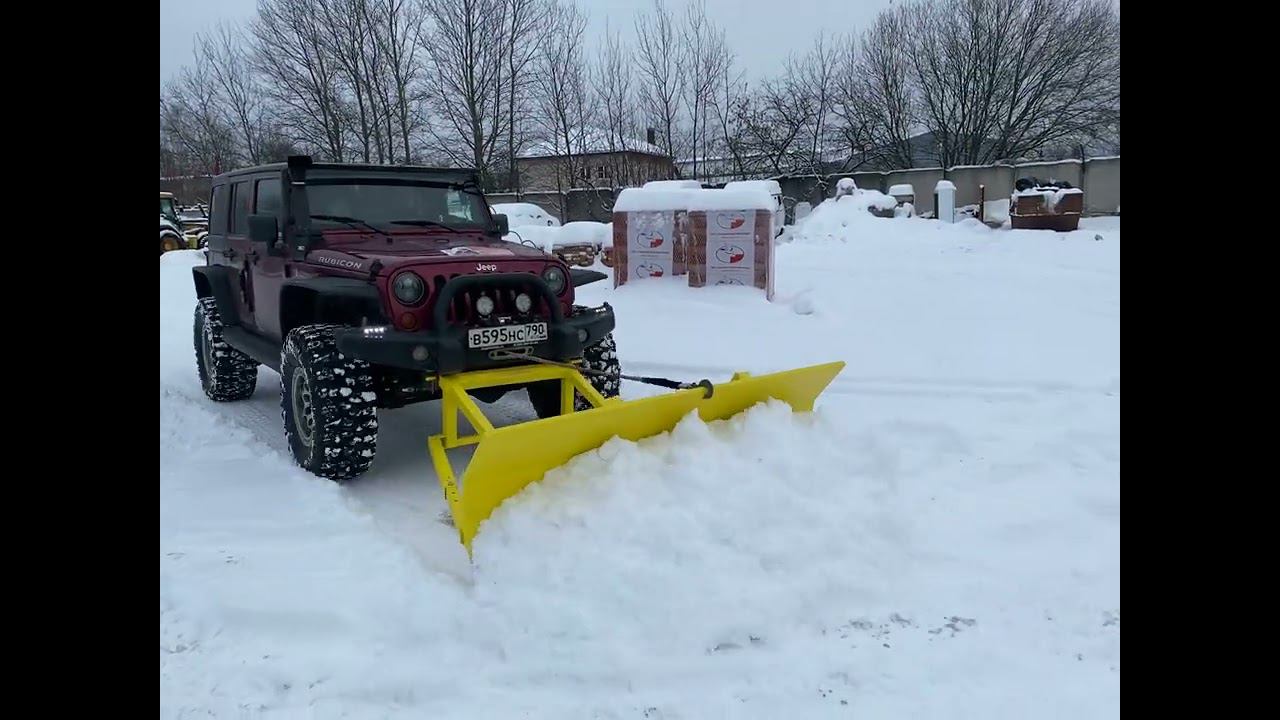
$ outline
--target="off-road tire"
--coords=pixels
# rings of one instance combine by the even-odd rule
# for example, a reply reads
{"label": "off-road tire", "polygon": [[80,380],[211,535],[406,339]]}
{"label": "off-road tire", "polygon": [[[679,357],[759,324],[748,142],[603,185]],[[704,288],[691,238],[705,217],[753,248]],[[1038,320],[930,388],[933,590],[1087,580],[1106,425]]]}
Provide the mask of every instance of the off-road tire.
{"label": "off-road tire", "polygon": [[[608,373],[608,377],[592,374],[582,373],[589,383],[606,398],[617,397],[620,392],[620,379],[621,367],[612,333],[608,333],[597,343],[584,348],[583,361],[584,368]],[[554,417],[560,415],[559,381],[530,384],[527,388],[529,398],[539,418]],[[579,393],[575,393],[575,411],[583,411],[592,407],[589,401]]]}
{"label": "off-road tire", "polygon": [[339,481],[351,479],[366,472],[374,460],[378,435],[377,401],[374,376],[367,362],[345,356],[338,351],[334,337],[335,325],[306,325],[294,329],[286,336],[281,355],[281,402],[282,418],[291,454],[298,465],[319,476]]}
{"label": "off-road tire", "polygon": [[214,401],[223,402],[243,400],[253,395],[256,387],[258,363],[228,344],[223,337],[223,326],[214,298],[206,297],[198,300],[194,314],[194,345],[198,375],[205,394]]}

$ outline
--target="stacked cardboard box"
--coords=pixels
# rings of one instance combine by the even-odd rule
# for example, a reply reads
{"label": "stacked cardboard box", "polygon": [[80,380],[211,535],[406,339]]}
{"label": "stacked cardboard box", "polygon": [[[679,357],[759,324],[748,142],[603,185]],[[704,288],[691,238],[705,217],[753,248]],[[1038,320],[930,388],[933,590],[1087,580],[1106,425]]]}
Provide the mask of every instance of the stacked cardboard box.
{"label": "stacked cardboard box", "polygon": [[624,190],[615,203],[613,221],[613,251],[610,259],[614,268],[615,286],[646,278],[688,275],[688,286],[739,285],[761,288],[772,300],[774,256],[773,226],[776,201],[766,191],[753,187],[736,190],[709,190],[686,188],[652,188]]}
{"label": "stacked cardboard box", "polygon": [[771,210],[760,209],[748,210],[698,210],[689,212],[689,287],[732,285],[754,287],[765,290],[768,300],[773,298],[773,284],[774,248],[772,228],[773,216]]}

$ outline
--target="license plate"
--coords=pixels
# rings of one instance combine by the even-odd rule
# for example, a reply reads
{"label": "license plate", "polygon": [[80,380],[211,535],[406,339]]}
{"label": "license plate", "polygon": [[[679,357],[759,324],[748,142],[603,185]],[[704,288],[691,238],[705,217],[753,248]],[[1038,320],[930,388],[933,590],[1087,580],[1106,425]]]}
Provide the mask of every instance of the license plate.
{"label": "license plate", "polygon": [[471,329],[468,330],[468,347],[472,349],[482,349],[496,347],[537,343],[548,340],[548,325],[544,322]]}

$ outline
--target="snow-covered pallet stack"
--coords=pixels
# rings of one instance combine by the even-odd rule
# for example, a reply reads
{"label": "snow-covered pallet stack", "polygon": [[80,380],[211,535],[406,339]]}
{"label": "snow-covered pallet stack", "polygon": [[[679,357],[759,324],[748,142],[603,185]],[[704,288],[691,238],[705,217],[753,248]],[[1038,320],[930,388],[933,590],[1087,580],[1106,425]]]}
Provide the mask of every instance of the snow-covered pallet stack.
{"label": "snow-covered pallet stack", "polygon": [[1011,198],[1009,213],[1011,226],[1016,229],[1047,229],[1061,232],[1076,230],[1083,211],[1083,192],[1080,188],[1037,185],[1029,188],[1016,190]]}
{"label": "snow-covered pallet stack", "polygon": [[613,218],[613,251],[610,258],[614,271],[614,287],[645,278],[687,275],[689,287],[704,287],[710,285],[737,285],[760,288],[772,300],[774,256],[773,227],[776,201],[765,191],[755,187],[732,190],[713,190],[673,187],[647,187],[625,189],[615,202]]}
{"label": "snow-covered pallet stack", "polygon": [[745,188],[737,190],[709,190],[692,197],[689,215],[688,255],[689,287],[740,285],[764,290],[768,299],[773,300],[774,254],[774,202],[771,195],[757,188]]}
{"label": "snow-covered pallet stack", "polygon": [[633,280],[686,274],[684,249],[687,218],[685,191],[677,189],[647,189],[629,188],[622,191],[615,202],[613,210],[613,247],[611,258],[614,274],[614,288]]}

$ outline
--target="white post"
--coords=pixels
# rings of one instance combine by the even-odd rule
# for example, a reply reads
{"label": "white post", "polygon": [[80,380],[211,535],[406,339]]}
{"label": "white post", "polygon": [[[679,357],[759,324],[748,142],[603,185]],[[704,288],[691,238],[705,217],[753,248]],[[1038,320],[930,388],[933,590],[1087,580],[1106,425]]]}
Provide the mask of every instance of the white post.
{"label": "white post", "polygon": [[939,180],[935,187],[936,215],[941,222],[951,223],[955,222],[955,197],[956,187],[950,180]]}

